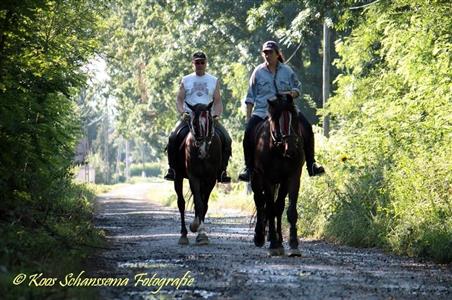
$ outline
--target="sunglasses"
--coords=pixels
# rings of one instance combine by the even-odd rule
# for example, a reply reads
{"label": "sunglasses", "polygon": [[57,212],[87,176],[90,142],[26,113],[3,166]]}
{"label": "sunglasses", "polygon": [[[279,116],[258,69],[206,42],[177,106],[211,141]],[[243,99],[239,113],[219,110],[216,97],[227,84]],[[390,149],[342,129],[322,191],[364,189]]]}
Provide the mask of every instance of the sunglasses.
{"label": "sunglasses", "polygon": [[198,60],[194,62],[196,66],[197,65],[205,65],[206,63],[206,61],[202,60]]}

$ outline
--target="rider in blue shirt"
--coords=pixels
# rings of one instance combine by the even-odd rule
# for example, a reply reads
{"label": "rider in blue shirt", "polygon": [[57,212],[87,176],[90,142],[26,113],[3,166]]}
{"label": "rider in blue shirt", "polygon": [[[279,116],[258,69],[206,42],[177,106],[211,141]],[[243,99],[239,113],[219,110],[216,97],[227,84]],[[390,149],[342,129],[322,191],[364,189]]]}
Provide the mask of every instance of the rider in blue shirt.
{"label": "rider in blue shirt", "polygon": [[[239,176],[239,180],[245,181],[249,181],[251,172],[254,165],[254,142],[251,138],[254,128],[267,117],[267,100],[275,100],[277,94],[290,94],[294,99],[300,95],[300,90],[301,84],[293,70],[287,65],[283,63],[284,61],[283,57],[276,42],[272,41],[266,41],[262,48],[262,55],[265,62],[255,68],[250,79],[248,92],[245,101],[247,109],[247,123],[243,142],[243,146],[246,166]],[[312,130],[312,126],[303,115],[299,111],[298,116],[301,124],[304,143],[304,147],[307,169],[310,176],[316,176],[324,173],[324,168],[315,162],[314,155],[314,135]]]}

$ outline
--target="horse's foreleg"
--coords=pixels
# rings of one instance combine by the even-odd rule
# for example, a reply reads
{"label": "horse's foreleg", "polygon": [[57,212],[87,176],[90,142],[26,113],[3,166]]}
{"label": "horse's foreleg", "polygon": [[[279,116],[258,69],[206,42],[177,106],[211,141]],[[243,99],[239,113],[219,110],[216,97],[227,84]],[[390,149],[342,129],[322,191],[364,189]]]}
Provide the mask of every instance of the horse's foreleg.
{"label": "horse's foreleg", "polygon": [[297,202],[300,184],[300,176],[294,176],[290,183],[289,190],[289,204],[288,208],[287,213],[288,220],[290,224],[290,235],[289,244],[290,248],[289,252],[289,256],[301,256],[301,253],[298,248],[299,243],[297,233],[297,221],[298,217],[297,206]]}
{"label": "horse's foreleg", "polygon": [[205,220],[205,216],[208,210],[208,203],[210,196],[211,193],[216,183],[216,179],[214,177],[214,179],[207,182],[204,182],[201,186],[201,192],[203,204],[203,208],[204,208],[201,218],[202,222],[206,221]]}
{"label": "horse's foreleg", "polygon": [[287,195],[288,190],[287,185],[287,183],[282,183],[279,189],[275,206],[275,210],[277,222],[277,228],[276,228],[281,248],[282,246],[283,239],[282,234],[282,215],[284,210],[285,204],[285,199]]}
{"label": "horse's foreleg", "polygon": [[214,179],[207,182],[202,182],[200,186],[202,202],[203,202],[203,210],[201,215],[200,216],[200,223],[197,232],[198,232],[198,236],[196,237],[196,241],[197,245],[206,245],[210,242],[209,241],[207,234],[207,228],[205,222],[205,216],[207,212],[208,206],[208,201],[212,190],[215,185],[216,181],[214,176],[213,178]]}
{"label": "horse's foreleg", "polygon": [[195,217],[193,221],[190,225],[190,230],[193,232],[197,232],[199,226],[200,226],[201,222],[201,218],[204,211],[204,205],[202,200],[201,189],[201,183],[199,179],[197,178],[190,178],[189,180],[190,186],[193,196],[194,205],[195,211]]}
{"label": "horse's foreleg", "polygon": [[265,199],[263,193],[263,186],[260,180],[260,176],[253,176],[252,178],[251,185],[253,190],[253,194],[256,210],[256,220],[254,240],[254,244],[258,247],[262,247],[265,243],[265,228],[266,224],[265,207]]}
{"label": "horse's foreleg", "polygon": [[174,182],[174,186],[177,196],[177,202],[181,218],[181,236],[179,240],[179,244],[188,244],[189,242],[187,236],[188,231],[187,230],[185,223],[185,201],[183,195],[183,178],[177,176]]}
{"label": "horse's foreleg", "polygon": [[266,205],[267,215],[269,230],[269,236],[270,240],[269,253],[270,256],[278,256],[283,254],[284,250],[280,244],[278,235],[276,231],[275,225],[276,211],[276,206],[274,196],[275,188],[268,183],[265,186],[265,193],[264,191],[266,201]]}

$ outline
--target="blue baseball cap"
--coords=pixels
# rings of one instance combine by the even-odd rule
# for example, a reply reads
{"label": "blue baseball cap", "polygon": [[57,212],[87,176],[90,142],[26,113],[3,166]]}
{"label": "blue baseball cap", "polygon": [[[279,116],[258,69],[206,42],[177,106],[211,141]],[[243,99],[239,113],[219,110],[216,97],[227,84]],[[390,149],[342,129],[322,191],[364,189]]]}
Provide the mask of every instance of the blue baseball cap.
{"label": "blue baseball cap", "polygon": [[263,44],[262,49],[262,51],[270,50],[274,50],[278,52],[279,51],[279,47],[277,43],[274,41],[267,41]]}

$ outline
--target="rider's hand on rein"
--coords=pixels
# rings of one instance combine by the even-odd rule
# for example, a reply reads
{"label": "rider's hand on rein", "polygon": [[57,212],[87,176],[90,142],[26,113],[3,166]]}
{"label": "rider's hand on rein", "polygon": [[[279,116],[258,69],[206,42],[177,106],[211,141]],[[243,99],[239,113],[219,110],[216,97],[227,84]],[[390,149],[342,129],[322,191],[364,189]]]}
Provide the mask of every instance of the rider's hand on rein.
{"label": "rider's hand on rein", "polygon": [[184,112],[183,114],[182,112],[182,117],[183,121],[188,122],[190,121],[190,114],[188,112]]}

